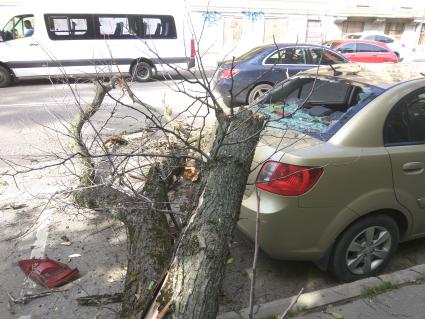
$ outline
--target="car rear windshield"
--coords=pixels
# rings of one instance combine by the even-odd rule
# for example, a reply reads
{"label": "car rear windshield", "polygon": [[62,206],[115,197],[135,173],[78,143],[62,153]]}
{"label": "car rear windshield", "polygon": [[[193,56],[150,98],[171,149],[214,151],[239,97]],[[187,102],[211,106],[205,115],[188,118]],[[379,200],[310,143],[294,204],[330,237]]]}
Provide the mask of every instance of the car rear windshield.
{"label": "car rear windshield", "polygon": [[361,37],[361,35],[355,35],[354,34],[346,36],[347,39],[360,39]]}
{"label": "car rear windshield", "polygon": [[332,77],[325,77],[298,76],[289,79],[276,85],[272,90],[257,101],[255,105],[259,112],[269,116],[270,120],[268,126],[275,129],[285,131],[289,130],[296,131],[318,138],[325,141],[335,134],[337,130],[343,126],[353,115],[377,96],[383,92],[383,89]]}
{"label": "car rear windshield", "polygon": [[258,54],[263,51],[264,51],[265,48],[263,47],[256,47],[238,57],[236,60],[241,61],[250,59]]}

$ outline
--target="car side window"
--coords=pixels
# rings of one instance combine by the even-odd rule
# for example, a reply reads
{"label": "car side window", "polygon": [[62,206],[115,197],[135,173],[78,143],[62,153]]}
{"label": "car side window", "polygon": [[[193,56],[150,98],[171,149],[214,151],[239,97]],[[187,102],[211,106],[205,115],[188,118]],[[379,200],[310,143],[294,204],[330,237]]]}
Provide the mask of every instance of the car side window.
{"label": "car side window", "polygon": [[398,102],[390,112],[386,120],[384,127],[384,145],[425,144],[425,89],[421,89],[408,95]]}
{"label": "car side window", "polygon": [[306,54],[304,49],[296,48],[284,48],[286,49],[281,49],[273,53],[266,59],[265,64],[271,65],[278,64],[306,64]]}
{"label": "car side window", "polygon": [[366,40],[376,40],[376,37],[373,35],[371,35],[364,38]]}
{"label": "car side window", "polygon": [[378,35],[378,36],[375,37],[375,40],[383,43],[393,43],[394,41],[394,40],[388,37]]}
{"label": "car side window", "polygon": [[346,44],[340,47],[338,50],[339,51],[343,53],[352,53],[356,52],[356,44],[354,43],[348,43],[350,44]]}
{"label": "car side window", "polygon": [[387,52],[387,50],[385,48],[370,44],[360,43],[358,45],[358,52]]}
{"label": "car side window", "polygon": [[312,61],[311,63],[314,64],[329,65],[334,64],[345,63],[346,61],[345,59],[338,55],[330,51],[325,49],[315,48],[310,48],[310,53]]}

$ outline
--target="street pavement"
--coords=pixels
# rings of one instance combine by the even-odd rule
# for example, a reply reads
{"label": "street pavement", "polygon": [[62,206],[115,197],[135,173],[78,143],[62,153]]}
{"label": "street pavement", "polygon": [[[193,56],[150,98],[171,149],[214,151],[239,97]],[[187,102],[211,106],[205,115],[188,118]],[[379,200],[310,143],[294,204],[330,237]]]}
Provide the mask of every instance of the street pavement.
{"label": "street pavement", "polygon": [[[82,308],[75,304],[75,297],[88,294],[119,291],[123,276],[125,256],[125,238],[119,225],[112,225],[110,220],[103,220],[101,215],[69,207],[65,197],[51,202],[51,196],[61,187],[73,185],[72,178],[63,180],[67,175],[60,171],[48,170],[19,175],[15,180],[0,176],[0,217],[3,229],[0,241],[0,318],[26,318],[31,313],[35,314],[32,318],[93,318],[97,313],[101,319],[113,315],[116,308]],[[69,87],[64,85],[53,85],[36,81],[13,87],[1,89],[0,102],[0,130],[1,142],[0,157],[33,165],[37,162],[25,161],[25,155],[31,158],[38,154],[44,156],[48,153],[57,154],[67,142],[67,135],[56,134],[43,136],[54,128],[60,132],[66,132],[63,125],[79,110],[69,104],[76,99],[69,91]],[[296,295],[302,287],[307,294],[338,286],[337,282],[328,274],[321,271],[311,263],[277,261],[260,252],[257,274],[256,298],[257,304],[264,304]],[[17,260],[38,255],[45,254],[53,258],[64,260],[80,268],[82,275],[79,281],[65,287],[66,292],[35,300],[26,305],[17,305],[12,309],[8,308],[7,293],[12,293],[15,297],[32,287],[16,267]],[[248,306],[253,245],[237,232],[231,248],[232,261],[227,267],[220,308],[221,314]],[[172,104],[178,112],[187,106],[188,100],[176,93],[170,83],[152,82],[133,85],[135,89],[148,103]],[[425,263],[425,239],[402,244],[387,269],[387,273]],[[122,113],[108,127],[110,134],[142,125],[143,121],[130,110]],[[89,102],[93,95],[93,85],[86,83],[75,83],[79,101]],[[107,112],[114,106],[108,103],[107,110],[96,121],[97,125],[104,123]],[[67,236],[73,241],[70,247],[61,245],[61,236]],[[7,207],[7,203],[26,205],[18,209]],[[73,253],[79,253],[81,257],[69,259]],[[23,232],[25,236],[14,239],[9,239]],[[0,165],[0,173],[9,167]],[[195,92],[199,87],[187,87]],[[46,203],[51,210],[42,209]],[[42,215],[45,210],[47,215]]]}
{"label": "street pavement", "polygon": [[313,319],[334,319],[338,318],[357,319],[389,319],[412,318],[425,318],[425,284],[412,284],[368,298],[362,298],[340,305],[329,305],[326,309],[307,314],[300,316],[294,318]]}

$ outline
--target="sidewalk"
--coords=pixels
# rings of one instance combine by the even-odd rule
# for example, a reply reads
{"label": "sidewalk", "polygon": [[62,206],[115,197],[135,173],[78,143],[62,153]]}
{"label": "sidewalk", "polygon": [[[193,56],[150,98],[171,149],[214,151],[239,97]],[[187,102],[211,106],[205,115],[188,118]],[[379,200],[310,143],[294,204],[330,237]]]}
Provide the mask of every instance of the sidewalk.
{"label": "sidewalk", "polygon": [[[320,318],[326,319],[377,318],[425,318],[425,264],[423,264],[389,274],[368,278],[354,282],[303,294],[299,298],[297,302],[290,312],[290,317],[295,318],[315,319]],[[296,296],[282,299],[259,305],[254,308],[255,318],[262,319],[270,319],[279,318]],[[230,312],[220,315],[218,319],[235,319],[248,318],[249,309],[245,308],[238,312]]]}
{"label": "sidewalk", "polygon": [[294,318],[313,319],[321,318],[326,319],[347,318],[345,319],[358,318],[380,318],[384,319],[397,318],[425,318],[425,283],[409,285],[374,296],[370,296],[349,302],[339,306],[332,305],[320,311],[294,317]]}

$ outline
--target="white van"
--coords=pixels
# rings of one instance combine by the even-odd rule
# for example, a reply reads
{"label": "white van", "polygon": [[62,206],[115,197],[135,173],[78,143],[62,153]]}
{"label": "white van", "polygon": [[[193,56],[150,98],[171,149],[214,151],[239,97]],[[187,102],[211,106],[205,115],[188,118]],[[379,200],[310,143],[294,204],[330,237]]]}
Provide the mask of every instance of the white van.
{"label": "white van", "polygon": [[166,72],[176,68],[181,69],[189,69],[195,65],[195,55],[194,40],[190,38],[190,31],[185,26],[187,22],[186,12],[183,1],[127,1],[115,3],[103,1],[74,1],[70,4],[64,4],[60,1],[43,1],[31,10],[28,5],[21,8],[18,15],[11,18],[2,29],[0,47],[0,87],[8,86],[13,80],[46,77],[60,77],[69,76],[78,77],[109,74],[119,72],[125,75],[132,75],[136,81],[147,81],[159,71]]}

